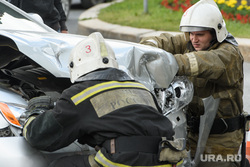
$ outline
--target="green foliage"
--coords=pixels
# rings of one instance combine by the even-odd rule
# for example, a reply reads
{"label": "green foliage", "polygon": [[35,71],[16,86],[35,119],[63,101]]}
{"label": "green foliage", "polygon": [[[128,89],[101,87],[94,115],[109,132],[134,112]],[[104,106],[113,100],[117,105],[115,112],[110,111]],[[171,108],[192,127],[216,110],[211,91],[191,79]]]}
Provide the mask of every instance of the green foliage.
{"label": "green foliage", "polygon": [[[140,28],[144,28],[157,30],[162,31],[172,31],[179,32],[179,26],[182,15],[182,11],[173,11],[162,6],[161,3],[162,0],[148,0],[148,14],[144,13],[143,0],[125,0],[120,3],[115,3],[115,4],[101,10],[98,17],[99,19],[109,23],[135,27]],[[236,37],[246,38],[250,38],[250,24],[244,24],[238,23],[234,21],[226,21],[228,31]]]}
{"label": "green foliage", "polygon": [[226,19],[225,23],[226,21],[226,25],[228,30],[233,36],[241,38],[250,38],[250,24],[243,24],[239,22],[235,21],[230,21],[232,20],[228,21]]}

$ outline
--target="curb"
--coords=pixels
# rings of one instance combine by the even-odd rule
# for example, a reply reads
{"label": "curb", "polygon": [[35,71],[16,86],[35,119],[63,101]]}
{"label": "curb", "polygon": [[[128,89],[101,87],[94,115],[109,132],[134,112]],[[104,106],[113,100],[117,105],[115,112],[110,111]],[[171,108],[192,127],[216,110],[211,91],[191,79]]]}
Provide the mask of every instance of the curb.
{"label": "curb", "polygon": [[[138,43],[141,39],[142,37],[149,36],[159,35],[164,32],[168,32],[174,35],[182,33],[180,32],[158,31],[151,29],[136,28],[127,26],[123,26],[115,24],[111,24],[100,20],[98,18],[99,11],[103,8],[105,8],[113,4],[114,3],[118,3],[124,1],[122,0],[116,0],[113,2],[107,3],[103,3],[95,6],[85,11],[80,15],[78,23],[78,34],[83,35],[89,35],[89,34],[97,31],[101,33],[102,33],[103,37],[106,38],[112,39],[123,40]],[[244,58],[245,63],[246,62],[250,62],[250,39],[244,38],[236,38],[237,41],[239,45],[239,48]]]}

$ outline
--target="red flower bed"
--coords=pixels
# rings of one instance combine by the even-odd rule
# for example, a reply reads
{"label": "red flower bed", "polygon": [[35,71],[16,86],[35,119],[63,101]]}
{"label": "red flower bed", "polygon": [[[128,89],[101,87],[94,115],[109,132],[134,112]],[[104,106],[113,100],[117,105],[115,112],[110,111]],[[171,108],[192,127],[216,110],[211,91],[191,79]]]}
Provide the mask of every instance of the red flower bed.
{"label": "red flower bed", "polygon": [[192,6],[191,2],[190,0],[186,0],[185,3],[181,2],[181,0],[180,1],[178,0],[164,0],[161,2],[161,6],[162,5],[167,8],[175,11],[179,11],[180,9],[181,8],[184,13],[190,6]]}
{"label": "red flower bed", "polygon": [[[180,11],[180,10],[184,13],[187,9],[195,3],[198,1],[193,0],[191,3],[191,0],[162,0],[161,5],[163,5],[165,7],[174,11]],[[224,19],[228,20],[237,21],[241,22],[243,24],[250,23],[250,16],[248,14],[244,15],[239,13],[233,12],[235,13],[230,13],[226,12],[222,9],[221,8],[221,12],[224,18]],[[221,6],[219,5],[218,5],[219,7]],[[237,11],[236,9],[235,11]]]}

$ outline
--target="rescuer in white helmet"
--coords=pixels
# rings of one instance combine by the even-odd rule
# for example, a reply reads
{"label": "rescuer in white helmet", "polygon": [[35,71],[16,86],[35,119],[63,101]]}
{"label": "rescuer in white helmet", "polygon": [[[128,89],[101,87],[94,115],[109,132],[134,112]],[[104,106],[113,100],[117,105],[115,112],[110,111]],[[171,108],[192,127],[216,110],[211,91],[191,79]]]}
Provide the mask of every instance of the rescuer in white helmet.
{"label": "rescuer in white helmet", "polygon": [[[244,127],[243,119],[242,115],[243,111],[243,57],[240,52],[235,38],[227,31],[225,22],[217,5],[213,0],[200,0],[188,9],[183,15],[180,24],[180,29],[184,34],[174,36],[165,32],[159,36],[147,37],[143,38],[140,43],[160,48],[172,53],[175,57],[179,66],[179,70],[177,75],[183,75],[188,76],[193,83],[194,87],[194,96],[192,101],[189,105],[187,116],[190,131],[188,131],[188,143],[191,154],[194,157],[197,144],[199,129],[200,116],[204,114],[204,108],[202,99],[211,96],[215,98],[220,98],[220,103],[206,146],[203,156],[208,155],[214,155],[215,160],[208,162],[200,162],[199,166],[205,167],[218,166],[222,167],[227,166],[238,166],[234,158],[231,163],[225,158],[229,155],[233,155],[237,156],[239,149],[243,139]],[[223,158],[224,162],[216,160],[219,155]]]}
{"label": "rescuer in white helmet", "polygon": [[[34,103],[36,97],[30,101],[27,109],[30,113],[23,130],[23,135],[28,142],[34,147],[41,150],[50,151],[54,151],[64,147],[77,140],[80,143],[95,147],[97,151],[96,155],[77,155],[61,158],[51,163],[49,167],[87,167],[110,166],[155,166],[168,167],[174,165],[180,167],[186,154],[185,147],[180,148],[176,152],[177,148],[168,153],[173,147],[165,148],[159,148],[160,141],[165,146],[171,142],[181,143],[177,141],[172,141],[174,132],[171,123],[167,117],[163,116],[155,98],[145,86],[133,80],[124,72],[118,69],[118,65],[115,59],[115,55],[112,49],[104,39],[100,33],[93,33],[84,40],[79,43],[72,51],[69,62],[70,74],[70,79],[74,84],[63,92],[55,107],[51,110],[48,103]],[[161,153],[158,157],[159,151]]]}
{"label": "rescuer in white helmet", "polygon": [[116,61],[115,55],[113,51],[109,45],[104,41],[104,39],[100,33],[95,33],[90,35],[87,39],[80,43],[74,48],[70,57],[70,78],[72,83],[73,83],[83,75],[95,70],[105,68],[118,68],[118,64]]}

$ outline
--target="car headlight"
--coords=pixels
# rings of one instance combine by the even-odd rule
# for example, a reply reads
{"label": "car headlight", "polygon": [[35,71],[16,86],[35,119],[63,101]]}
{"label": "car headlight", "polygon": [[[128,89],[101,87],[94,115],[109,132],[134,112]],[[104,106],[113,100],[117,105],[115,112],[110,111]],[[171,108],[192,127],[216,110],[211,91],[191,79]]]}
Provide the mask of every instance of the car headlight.
{"label": "car headlight", "polygon": [[157,99],[158,102],[165,116],[172,112],[177,111],[182,109],[186,106],[192,101],[193,95],[193,85],[191,81],[189,81],[187,77],[183,76],[176,76],[172,82],[168,89],[156,89],[155,92]]}
{"label": "car headlight", "polygon": [[8,102],[8,104],[1,102],[0,103],[0,112],[7,122],[12,125],[16,127],[21,128],[22,126],[19,121],[21,115],[26,111],[24,106],[20,106],[13,104],[9,104]]}

